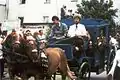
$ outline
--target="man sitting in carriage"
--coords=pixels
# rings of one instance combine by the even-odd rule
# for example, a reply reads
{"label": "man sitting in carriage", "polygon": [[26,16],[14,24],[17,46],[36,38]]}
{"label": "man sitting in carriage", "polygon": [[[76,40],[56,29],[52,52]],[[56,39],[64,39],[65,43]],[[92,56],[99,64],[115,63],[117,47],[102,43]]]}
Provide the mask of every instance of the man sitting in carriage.
{"label": "man sitting in carriage", "polygon": [[75,15],[73,19],[74,19],[74,24],[70,26],[69,30],[68,31],[68,36],[71,37],[77,36],[88,37],[86,38],[90,39],[90,36],[88,32],[83,24],[80,24],[80,19],[82,18],[78,15]]}
{"label": "man sitting in carriage", "polygon": [[54,25],[53,25],[50,33],[49,38],[50,43],[52,43],[56,41],[60,40],[66,37],[68,30],[68,28],[66,24],[60,22],[58,17],[57,16],[53,16],[52,19]]}
{"label": "man sitting in carriage", "polygon": [[[88,32],[83,24],[80,24],[80,19],[82,18],[78,15],[75,15],[73,19],[74,19],[74,24],[69,27],[68,33],[68,37],[73,37],[74,38],[75,37],[83,39],[82,42],[83,40],[83,46],[85,50],[87,49],[88,45],[88,41],[90,40],[90,36]],[[77,50],[77,47],[76,48]]]}

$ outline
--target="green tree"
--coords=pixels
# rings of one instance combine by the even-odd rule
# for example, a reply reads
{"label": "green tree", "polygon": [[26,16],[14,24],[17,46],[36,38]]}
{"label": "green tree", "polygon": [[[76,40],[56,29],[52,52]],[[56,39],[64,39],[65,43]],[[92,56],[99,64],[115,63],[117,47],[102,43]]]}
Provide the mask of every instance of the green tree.
{"label": "green tree", "polygon": [[88,0],[90,1],[86,0],[82,0],[82,3],[81,3],[77,5],[77,9],[78,13],[80,13],[83,19],[84,18],[89,18],[102,19],[110,21],[111,26],[115,26],[114,17],[117,17],[116,12],[119,10],[117,9],[113,9],[113,1],[111,0],[105,1],[107,0],[98,0],[100,1],[96,0]]}

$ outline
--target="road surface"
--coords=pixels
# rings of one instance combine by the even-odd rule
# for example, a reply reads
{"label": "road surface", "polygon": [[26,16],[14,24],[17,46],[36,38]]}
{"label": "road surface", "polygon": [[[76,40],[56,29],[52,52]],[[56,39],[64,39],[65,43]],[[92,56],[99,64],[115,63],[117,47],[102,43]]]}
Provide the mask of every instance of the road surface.
{"label": "road surface", "polygon": [[[91,73],[91,79],[89,80],[106,80],[106,72],[104,70],[104,72],[98,75],[95,74],[97,73]],[[2,80],[9,80],[9,76],[10,75],[6,74],[4,79]],[[58,75],[56,80],[61,80],[61,76],[59,75]],[[34,80],[34,78],[32,77],[28,80]],[[68,79],[67,78],[67,80],[68,80]]]}

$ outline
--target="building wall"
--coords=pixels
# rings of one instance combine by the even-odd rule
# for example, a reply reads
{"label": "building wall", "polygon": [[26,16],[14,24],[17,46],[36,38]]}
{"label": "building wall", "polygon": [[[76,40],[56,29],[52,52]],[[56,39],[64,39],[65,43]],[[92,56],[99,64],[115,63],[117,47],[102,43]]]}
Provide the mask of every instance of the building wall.
{"label": "building wall", "polygon": [[[2,15],[6,15],[5,16],[5,20],[4,18],[1,26],[1,29],[2,31],[5,30],[11,31],[13,29],[18,29],[16,30],[20,29],[20,20],[18,18],[19,14],[18,16],[19,10],[19,2],[21,1],[17,0],[4,0],[6,1],[5,12],[4,14],[2,12]],[[1,15],[0,14],[0,16],[1,16]]]}
{"label": "building wall", "polygon": [[[21,9],[22,8],[21,10],[24,12],[21,12],[20,16],[24,16],[24,23],[39,23],[43,22],[41,23],[46,22],[53,22],[51,20],[52,16],[56,15],[60,17],[60,8],[64,5],[68,6],[66,7],[70,9],[75,9],[76,8],[76,4],[78,3],[74,2],[71,2],[71,0],[50,0],[50,3],[45,3],[46,0],[26,0],[26,4],[25,2],[24,7],[22,5]],[[44,17],[48,17],[48,19],[44,19]],[[23,9],[25,10],[22,10]]]}
{"label": "building wall", "polygon": [[[68,6],[66,7],[70,9],[75,9],[76,5],[76,2],[71,2],[71,0],[50,0],[50,3],[45,3],[46,0],[26,0],[26,3],[24,4],[20,4],[20,1],[22,0],[6,0],[6,1],[5,3],[4,0],[3,1],[0,3],[4,2],[4,4],[6,3],[7,6],[6,7],[4,6],[0,6],[0,22],[7,21],[5,20],[12,22],[10,21],[15,21],[19,18],[17,17],[24,17],[24,21],[22,22],[27,23],[41,23],[48,22],[52,22],[51,20],[52,16],[56,15],[60,17],[60,8],[64,5]],[[8,14],[7,12],[8,9]]]}
{"label": "building wall", "polygon": [[6,16],[6,10],[5,6],[0,6],[0,23],[1,23],[5,20]]}
{"label": "building wall", "polygon": [[19,9],[19,5],[20,1],[18,0],[7,0],[8,12],[8,20],[17,20],[18,19]]}
{"label": "building wall", "polygon": [[[78,2],[70,2],[75,0],[50,0],[50,3],[46,4],[48,3],[44,4],[46,3],[44,2],[48,0],[26,0],[26,3],[24,4],[20,4],[20,1],[22,0],[6,0],[9,1],[9,18],[10,20],[15,19],[17,19],[19,17],[24,17],[24,21],[22,22],[27,23],[41,23],[48,22],[52,22],[51,20],[52,16],[56,15],[60,17],[60,8],[64,5],[68,6],[67,7],[67,9],[72,9],[73,11],[74,13],[76,9],[76,4],[79,3],[81,3],[81,0],[78,0]],[[114,7],[119,9],[119,6],[118,5],[120,4],[118,0],[113,0],[114,2]],[[118,18],[115,20],[120,23],[119,18],[120,13],[119,13],[120,11],[118,10]],[[46,18],[45,20],[44,17],[48,17],[48,19]],[[0,14],[4,14],[2,13],[0,13]]]}
{"label": "building wall", "polygon": [[47,16],[46,17],[48,16],[49,18],[48,19],[48,23],[50,18],[52,18],[50,17],[57,14],[57,10],[56,7],[57,9],[56,5],[57,7],[55,0],[52,1],[52,0],[51,1],[51,3],[49,4],[46,3],[45,5],[44,2],[45,4],[45,0],[37,0],[35,1],[31,0],[27,0],[25,6],[24,22],[25,23],[36,23],[45,22],[43,17]]}

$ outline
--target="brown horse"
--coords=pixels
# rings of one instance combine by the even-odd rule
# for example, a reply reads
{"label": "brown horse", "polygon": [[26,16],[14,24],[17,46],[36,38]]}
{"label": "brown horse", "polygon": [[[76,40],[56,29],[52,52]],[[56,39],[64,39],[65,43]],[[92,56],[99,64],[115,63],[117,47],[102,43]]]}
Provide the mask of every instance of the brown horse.
{"label": "brown horse", "polygon": [[44,52],[45,52],[45,54],[48,58],[48,75],[50,76],[57,71],[58,67],[59,69],[63,74],[63,75],[67,75],[71,80],[74,80],[76,78],[72,75],[74,74],[70,71],[67,61],[67,60],[64,52],[65,51],[60,48],[46,48]]}
{"label": "brown horse", "polygon": [[[23,80],[27,80],[28,79],[28,75],[34,75],[36,78],[36,80],[40,80],[38,79],[42,77],[40,76],[45,76],[40,74],[42,73],[43,74],[42,70],[43,68],[37,63],[33,63],[38,59],[38,61],[42,61],[40,59],[42,58],[38,58],[38,57],[39,53],[38,55],[36,49],[36,44],[35,39],[32,38],[32,35],[25,35],[23,38],[21,35],[14,32],[14,34],[12,33],[9,35],[7,37],[4,43],[4,47],[5,46],[8,48],[10,48],[11,52],[9,53],[13,54],[11,53],[15,54],[17,53],[27,56],[29,58],[30,62],[28,63],[23,64],[19,63],[15,64],[16,63],[12,64],[8,64],[9,68],[10,76],[11,80],[14,80],[15,75],[22,77]],[[56,72],[57,68],[58,68],[66,75],[67,75],[73,80],[73,77],[71,72],[69,68],[67,63],[67,59],[66,58],[63,50],[59,48],[44,48],[43,50],[48,59],[48,76],[47,74],[48,79],[52,79],[50,78],[52,74]],[[12,55],[11,58],[13,58]]]}
{"label": "brown horse", "polygon": [[[16,59],[15,54],[18,53],[22,53],[22,50],[20,50],[20,40],[22,40],[22,36],[21,35],[16,33],[14,30],[12,33],[11,33],[7,36],[6,37],[4,40],[3,44],[4,48],[4,54],[6,55],[5,58],[7,62],[9,72],[10,76],[10,79],[13,80],[14,80],[15,75],[20,75],[18,74],[22,72],[22,71],[20,67],[19,66],[15,64],[16,62]],[[14,65],[13,62],[15,62]],[[19,71],[18,68],[18,66],[19,67]]]}
{"label": "brown horse", "polygon": [[[40,67],[38,68],[36,64],[32,63],[36,60],[36,54],[37,56],[36,52],[37,53],[35,45],[36,45],[35,42],[35,40],[30,40],[28,37],[28,39],[23,37],[23,35],[18,33],[15,31],[14,31],[8,35],[5,39],[3,43],[3,46],[7,47],[6,48],[5,52],[7,56],[8,57],[5,57],[7,61],[9,72],[11,80],[14,80],[15,75],[16,76],[20,76],[27,80],[28,79],[27,74],[28,76],[28,72],[29,70],[29,74],[35,75],[36,76],[39,72],[40,74]],[[33,67],[34,66],[36,67]]]}

